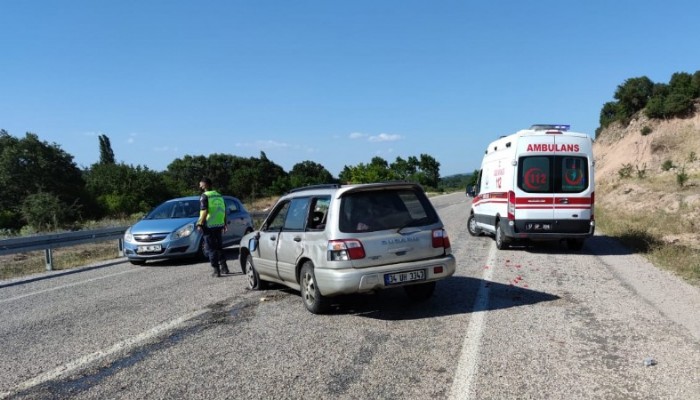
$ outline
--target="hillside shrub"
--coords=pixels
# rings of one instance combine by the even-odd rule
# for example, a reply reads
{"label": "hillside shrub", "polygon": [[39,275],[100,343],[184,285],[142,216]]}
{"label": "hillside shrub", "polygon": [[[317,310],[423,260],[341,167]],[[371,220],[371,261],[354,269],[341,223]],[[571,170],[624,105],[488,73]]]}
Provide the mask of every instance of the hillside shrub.
{"label": "hillside shrub", "polygon": [[697,156],[695,152],[693,151],[692,150],[689,154],[688,158],[688,162],[692,163],[696,161],[697,160]]}
{"label": "hillside shrub", "polygon": [[648,134],[652,133],[653,129],[648,126],[644,126],[641,130],[641,134],[644,136],[648,135]]}
{"label": "hillside shrub", "polygon": [[688,174],[685,171],[685,167],[684,167],[677,173],[676,178],[677,182],[680,188],[683,188],[687,182],[689,177],[688,178]]}
{"label": "hillside shrub", "polygon": [[629,163],[625,164],[624,164],[622,168],[618,170],[618,174],[621,179],[623,179],[631,177],[633,169],[632,165]]}
{"label": "hillside shrub", "polygon": [[669,159],[669,160],[664,161],[661,167],[663,171],[668,171],[672,168],[674,168],[674,166],[672,160]]}
{"label": "hillside shrub", "polygon": [[644,164],[640,170],[639,166],[636,166],[637,176],[640,179],[644,179],[646,176],[646,163]]}

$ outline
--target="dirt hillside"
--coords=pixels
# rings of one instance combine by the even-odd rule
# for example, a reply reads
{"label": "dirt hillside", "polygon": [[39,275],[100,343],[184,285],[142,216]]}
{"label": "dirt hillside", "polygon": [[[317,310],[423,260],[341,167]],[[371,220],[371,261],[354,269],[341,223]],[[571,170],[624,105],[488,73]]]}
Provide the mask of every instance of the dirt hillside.
{"label": "dirt hillside", "polygon": [[[693,117],[683,119],[651,120],[642,114],[633,119],[627,127],[615,123],[598,134],[593,147],[595,159],[596,189],[596,204],[614,210],[651,215],[660,211],[678,215],[681,219],[689,223],[690,228],[676,233],[664,235],[664,241],[689,245],[695,248],[700,248],[700,103],[696,107],[697,111]],[[682,188],[678,183],[678,175],[687,174],[687,179]]]}

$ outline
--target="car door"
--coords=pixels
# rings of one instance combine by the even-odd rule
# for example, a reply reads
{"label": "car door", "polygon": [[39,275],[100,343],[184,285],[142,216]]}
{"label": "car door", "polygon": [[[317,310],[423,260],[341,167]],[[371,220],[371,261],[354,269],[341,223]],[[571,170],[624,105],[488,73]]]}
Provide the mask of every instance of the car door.
{"label": "car door", "polygon": [[227,229],[223,235],[223,239],[226,246],[238,243],[244,234],[248,226],[247,217],[247,213],[243,211],[243,207],[237,199],[230,197],[225,197],[226,210],[227,216]]}
{"label": "car door", "polygon": [[283,280],[289,282],[296,282],[296,265],[297,261],[303,252],[303,246],[306,224],[309,218],[309,211],[310,197],[301,197],[292,199],[285,220],[283,227],[278,237],[277,256],[277,266],[278,276]]}
{"label": "car door", "polygon": [[267,276],[276,280],[280,280],[277,270],[277,255],[278,239],[284,225],[285,221],[290,205],[290,201],[285,201],[277,204],[263,224],[262,228],[259,232],[258,246],[258,250],[253,253],[253,260],[258,273],[262,276]]}

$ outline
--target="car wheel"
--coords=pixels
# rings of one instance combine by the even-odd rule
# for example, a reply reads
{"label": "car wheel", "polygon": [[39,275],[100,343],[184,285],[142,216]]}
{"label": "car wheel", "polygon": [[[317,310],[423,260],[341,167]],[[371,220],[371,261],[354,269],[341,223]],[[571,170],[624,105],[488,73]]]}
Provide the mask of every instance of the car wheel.
{"label": "car wheel", "polygon": [[130,259],[129,262],[134,265],[141,266],[145,265],[146,261],[144,260],[138,260]]}
{"label": "car wheel", "polygon": [[430,298],[434,292],[436,286],[436,282],[429,282],[427,283],[419,284],[404,286],[404,289],[409,298],[414,301],[424,301]]}
{"label": "car wheel", "polygon": [[208,261],[208,254],[206,248],[206,244],[204,238],[201,238],[198,246],[198,250],[195,256],[198,260],[203,261]]}
{"label": "car wheel", "polygon": [[300,289],[303,302],[308,311],[314,314],[320,314],[326,311],[328,307],[328,301],[320,292],[315,277],[313,263],[307,260],[302,266],[300,280]]}
{"label": "car wheel", "polygon": [[468,230],[471,236],[480,236],[482,232],[481,231],[477,226],[476,223],[474,214],[471,214],[468,220]]}
{"label": "car wheel", "polygon": [[584,243],[584,239],[567,239],[567,246],[570,250],[579,251],[583,248]]}
{"label": "car wheel", "polygon": [[496,225],[496,229],[495,238],[496,245],[499,250],[503,250],[508,248],[508,244],[500,226],[500,221],[498,221]]}
{"label": "car wheel", "polygon": [[252,256],[248,255],[246,258],[245,266],[246,266],[247,285],[248,289],[253,290],[261,290],[264,286],[263,281],[261,281],[258,273],[255,268],[253,263]]}

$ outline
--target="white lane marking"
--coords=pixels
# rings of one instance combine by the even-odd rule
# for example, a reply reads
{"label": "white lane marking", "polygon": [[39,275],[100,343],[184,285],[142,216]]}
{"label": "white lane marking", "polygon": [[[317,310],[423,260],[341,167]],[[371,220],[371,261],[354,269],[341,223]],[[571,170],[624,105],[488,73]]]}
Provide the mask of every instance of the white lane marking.
{"label": "white lane marking", "polygon": [[203,309],[162,324],[155,327],[145,332],[115,344],[111,347],[105,350],[101,350],[69,362],[52,370],[37,376],[21,383],[8,392],[0,393],[0,399],[3,399],[13,394],[42,384],[49,381],[60,377],[82,368],[89,364],[115,353],[132,348],[148,340],[174,328],[188,320],[193,319],[208,312],[208,309]]}
{"label": "white lane marking", "polygon": [[75,286],[99,280],[108,278],[119,275],[133,272],[142,271],[143,269],[138,268],[136,269],[131,269],[124,271],[116,273],[90,279],[60,286],[50,288],[17,296],[10,298],[4,299],[0,299],[0,303],[8,302],[20,299],[31,296],[53,291]]}
{"label": "white lane marking", "polygon": [[467,329],[450,393],[449,400],[466,400],[476,397],[471,386],[478,370],[478,365],[479,351],[485,318],[489,302],[489,290],[486,286],[492,279],[496,258],[496,246],[492,244],[488,258],[485,271],[482,277],[483,281],[480,286],[477,293],[471,318]]}

